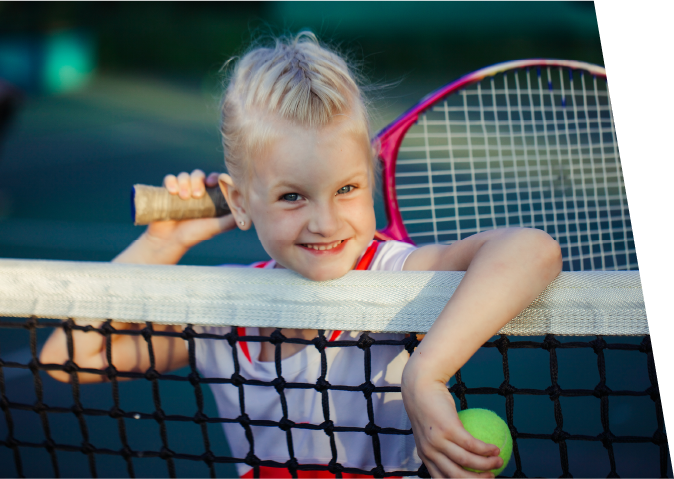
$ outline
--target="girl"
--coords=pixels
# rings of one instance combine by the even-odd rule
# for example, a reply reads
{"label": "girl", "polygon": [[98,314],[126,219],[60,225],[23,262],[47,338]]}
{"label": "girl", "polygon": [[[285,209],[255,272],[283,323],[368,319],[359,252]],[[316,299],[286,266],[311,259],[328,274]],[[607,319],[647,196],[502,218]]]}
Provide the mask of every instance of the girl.
{"label": "girl", "polygon": [[[291,269],[316,282],[341,277],[352,269],[466,271],[464,279],[412,357],[399,347],[375,348],[372,354],[372,382],[376,385],[402,385],[402,399],[391,393],[373,395],[376,423],[382,427],[413,428],[416,451],[408,436],[380,435],[383,467],[387,470],[401,469],[417,470],[420,458],[434,477],[494,477],[490,472],[472,473],[462,467],[488,471],[502,466],[496,447],[474,439],[462,427],[446,383],[478,348],[537,297],[561,270],[560,246],[544,232],[533,229],[505,229],[481,233],[449,245],[433,245],[417,248],[397,241],[374,243],[375,223],[373,199],[377,159],[371,147],[367,108],[353,74],[343,59],[318,43],[313,35],[304,32],[292,39],[281,38],[271,47],[253,49],[238,61],[222,101],[222,133],[228,174],[206,176],[200,171],[165,177],[165,188],[183,198],[203,196],[205,187],[219,184],[233,213],[223,218],[156,222],[113,261],[122,263],[175,264],[193,245],[236,227],[247,231],[254,223],[260,241],[272,259],[255,267]],[[284,432],[274,427],[254,428],[255,448],[253,452],[238,423],[224,426],[234,457],[244,458],[251,452],[261,459],[290,460]],[[284,343],[281,348],[283,376],[289,382],[315,382],[320,374],[320,354],[313,347]],[[243,377],[270,381],[276,378],[273,343],[240,343],[236,346]],[[359,348],[327,348],[329,371],[327,379],[331,384],[360,385],[364,354]],[[231,345],[223,340],[198,340],[197,365],[205,377],[230,377],[233,373]],[[363,433],[335,433],[339,464],[366,469],[375,467],[371,439]],[[117,370],[144,371],[150,367],[147,347],[138,336],[113,335],[113,358]],[[332,457],[325,433],[293,428],[294,454],[299,463],[328,463]],[[364,427],[368,421],[364,402],[356,405],[355,393],[330,390],[331,418],[335,425]],[[288,389],[289,418],[296,423],[322,424],[321,394],[313,390]],[[277,391],[247,386],[246,412],[250,418],[279,420],[282,416]],[[74,331],[76,364],[86,368],[107,368],[105,346],[100,336]],[[183,340],[156,336],[152,338],[157,370],[164,372],[187,365],[188,355]],[[230,385],[212,385],[221,417],[237,417],[240,409],[237,387]],[[42,350],[41,362],[63,364],[68,358],[64,331],[56,329]],[[284,337],[314,339],[317,330],[281,330]],[[270,335],[274,328],[247,328],[246,335]],[[357,337],[356,333],[326,332],[329,339]],[[230,328],[201,328],[199,332],[225,334]],[[101,381],[103,377],[80,373],[81,382]],[[249,465],[238,464],[241,476],[253,474]],[[53,371],[54,378],[68,382],[67,373]],[[276,476],[283,470],[270,468],[269,476]],[[378,338],[400,338],[399,334],[374,336]],[[115,323],[116,328],[132,328],[137,326]]]}

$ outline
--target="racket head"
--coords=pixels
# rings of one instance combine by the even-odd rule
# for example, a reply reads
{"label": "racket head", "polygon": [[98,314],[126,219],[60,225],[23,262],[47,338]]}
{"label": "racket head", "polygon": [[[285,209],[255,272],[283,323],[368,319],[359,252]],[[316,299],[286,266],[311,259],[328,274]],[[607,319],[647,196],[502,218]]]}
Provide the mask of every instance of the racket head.
{"label": "racket head", "polygon": [[373,141],[382,163],[382,186],[388,225],[376,235],[381,239],[392,239],[419,244],[451,242],[488,229],[512,226],[541,228],[552,235],[562,246],[565,270],[638,269],[604,67],[581,62],[564,60],[531,59],[500,63],[466,75],[428,95],[378,134]]}

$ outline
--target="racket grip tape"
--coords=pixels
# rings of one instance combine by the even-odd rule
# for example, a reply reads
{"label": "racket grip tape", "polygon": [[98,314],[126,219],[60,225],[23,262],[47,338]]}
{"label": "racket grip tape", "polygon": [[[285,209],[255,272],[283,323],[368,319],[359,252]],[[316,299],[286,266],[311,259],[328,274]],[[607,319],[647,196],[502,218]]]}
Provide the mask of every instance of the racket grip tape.
{"label": "racket grip tape", "polygon": [[137,184],[131,189],[131,207],[132,219],[135,225],[145,225],[154,221],[177,220],[200,218],[218,217],[228,215],[230,210],[219,186],[211,188],[206,188],[206,194],[200,198],[183,199],[176,195],[170,193],[166,188]]}

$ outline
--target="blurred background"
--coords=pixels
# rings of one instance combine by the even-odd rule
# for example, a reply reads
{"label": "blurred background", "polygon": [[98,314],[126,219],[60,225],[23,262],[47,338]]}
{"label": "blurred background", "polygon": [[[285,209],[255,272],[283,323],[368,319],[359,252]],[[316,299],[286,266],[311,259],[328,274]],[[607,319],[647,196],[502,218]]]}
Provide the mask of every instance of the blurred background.
{"label": "blurred background", "polygon": [[[119,3],[55,2],[38,3],[0,2],[0,78],[5,91],[16,91],[5,103],[0,143],[0,257],[109,261],[143,231],[130,223],[129,192],[133,183],[161,184],[164,175],[198,167],[206,171],[225,171],[218,130],[218,100],[221,88],[220,68],[227,59],[244,51],[251,39],[308,28],[351,58],[371,84],[388,87],[374,90],[374,128],[380,129],[429,92],[470,71],[501,61],[537,57],[574,59],[603,64],[593,2],[344,2]],[[245,234],[235,232],[195,247],[183,260],[185,264],[247,263],[266,258],[252,230]],[[239,248],[245,236],[246,249]]]}
{"label": "blurred background", "polygon": [[[429,92],[473,70],[507,60],[540,57],[570,59],[604,64],[593,2],[366,2],[70,3],[0,2],[0,257],[94,261],[110,261],[143,231],[131,224],[129,194],[133,183],[161,184],[164,174],[200,168],[206,171],[225,171],[218,129],[218,101],[221,89],[220,66],[232,56],[243,52],[252,39],[310,28],[321,40],[339,49],[360,67],[368,83],[379,87],[372,91],[376,132]],[[254,233],[232,232],[197,246],[182,259],[183,264],[249,263],[267,258]],[[616,434],[651,435],[655,428],[651,399],[612,400],[612,419]],[[645,444],[624,449],[615,445],[620,475],[648,477],[658,475],[656,446]],[[596,435],[602,430],[597,399],[564,400],[566,416],[565,430]],[[607,475],[609,458],[599,442],[569,444],[571,468],[586,477]],[[557,444],[532,445],[520,440],[526,475],[561,475]],[[596,356],[591,351],[559,359],[566,387],[593,387],[597,383]],[[511,369],[523,371],[519,384],[534,388],[551,384],[546,353],[511,353]],[[554,430],[551,400],[518,398],[516,413],[520,430]],[[162,407],[167,414],[193,415],[196,409],[193,388],[187,383],[161,381]],[[499,386],[504,376],[493,350],[476,355],[464,369],[464,380],[479,378],[469,385]],[[9,400],[31,405],[37,398],[31,371],[4,367],[3,379]],[[154,409],[149,380],[121,384],[121,409],[151,413]],[[169,425],[169,445],[178,452],[201,454],[204,450],[199,428],[193,423]],[[159,450],[162,444],[155,420],[126,421],[133,450]],[[26,331],[4,329],[0,335],[2,360],[27,363],[31,359]],[[15,438],[39,444],[45,439],[39,417],[33,410],[11,410]],[[107,417],[87,417],[94,445],[119,450],[121,446],[116,422]],[[51,429],[55,442],[78,445],[83,440],[74,414],[49,414]],[[20,448],[26,476],[53,477],[50,457],[44,449]],[[113,403],[109,384],[84,387],[81,394],[84,407],[109,409]],[[87,459],[79,452],[58,452],[62,476],[88,477]],[[71,389],[42,375],[47,405],[69,407],[73,404]],[[636,377],[629,387],[645,389],[648,385],[643,362],[621,361],[612,378]],[[127,474],[121,457],[97,455],[98,475],[115,477]],[[165,477],[168,471],[162,459],[133,460],[139,477]],[[209,475],[205,465],[191,461],[176,461],[179,476],[198,477]],[[12,450],[0,446],[0,477],[16,477]],[[506,417],[502,397],[471,398],[469,407],[489,407]],[[213,450],[218,455],[229,454],[221,427],[208,427]],[[206,389],[206,415],[217,416],[210,392]],[[218,476],[235,476],[233,467],[218,464]],[[9,422],[0,419],[0,438],[7,438]],[[379,227],[385,224],[380,200],[377,205]],[[638,411],[646,411],[649,419],[643,421]],[[38,344],[50,332],[38,333]],[[513,475],[513,463],[503,473]]]}

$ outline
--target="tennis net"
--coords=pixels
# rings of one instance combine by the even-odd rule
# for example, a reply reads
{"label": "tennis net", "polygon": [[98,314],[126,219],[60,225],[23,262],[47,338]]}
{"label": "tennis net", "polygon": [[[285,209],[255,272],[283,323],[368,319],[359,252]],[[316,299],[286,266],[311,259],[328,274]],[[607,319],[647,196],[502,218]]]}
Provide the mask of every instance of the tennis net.
{"label": "tennis net", "polygon": [[[0,404],[4,417],[0,454],[10,476],[64,475],[119,476],[228,476],[237,474],[231,465],[244,464],[251,468],[251,477],[271,475],[278,477],[314,477],[322,473],[348,477],[428,476],[425,468],[402,463],[390,468],[386,458],[387,441],[394,436],[412,437],[412,429],[382,424],[376,401],[399,400],[400,386],[382,383],[373,362],[386,347],[411,355],[418,342],[416,333],[425,333],[460,281],[462,272],[352,272],[340,279],[316,284],[290,271],[178,266],[150,266],[44,261],[0,260],[0,328]],[[504,474],[515,476],[671,476],[666,433],[638,272],[564,273],[526,310],[505,327],[447,384],[460,407],[489,407],[505,417],[514,439],[514,457]],[[297,383],[284,376],[279,348],[285,343],[302,344],[320,356],[320,373],[314,383]],[[151,366],[147,371],[117,371],[109,348],[114,335],[136,335],[148,344]],[[156,372],[151,338],[170,335],[188,341],[189,367],[167,375]],[[225,377],[203,376],[197,368],[199,341],[222,341],[232,346],[232,374]],[[73,334],[77,330],[105,338],[108,367],[103,370],[84,369],[73,362]],[[242,344],[254,345],[263,342],[275,344],[274,377],[267,380],[252,379],[242,374]],[[349,383],[331,382],[329,352],[346,348],[361,350],[362,368]],[[68,341],[70,361],[60,365],[39,363],[39,345],[53,328],[63,328]],[[296,432],[308,430],[325,438],[331,460],[319,463],[297,460]],[[293,422],[288,398],[296,390],[316,390],[321,421]],[[259,418],[247,413],[246,403],[261,390],[275,391],[281,411],[277,419]],[[368,467],[343,465],[342,445],[351,434],[368,435]],[[227,414],[210,413],[207,385],[236,389],[239,406]],[[288,459],[269,458],[259,446],[261,430],[278,430]],[[245,455],[234,455],[221,438],[223,425],[241,428]],[[341,424],[334,397],[350,408],[362,402],[364,423]],[[285,338],[279,328],[317,328],[322,328],[314,339]],[[44,375],[47,370],[63,370],[74,379],[52,398],[56,382]],[[108,384],[79,386],[77,371],[105,376]],[[110,321],[94,328],[85,321],[98,319],[142,323],[135,329],[116,329]],[[156,331],[152,324],[183,324],[180,332]],[[257,335],[255,327],[279,327],[271,336]],[[358,331],[333,340],[329,331]],[[188,395],[176,395],[168,384],[180,385]],[[40,460],[49,464],[50,471],[37,473]],[[150,394],[137,388],[149,384]],[[229,329],[208,329],[221,326],[236,326]]]}

